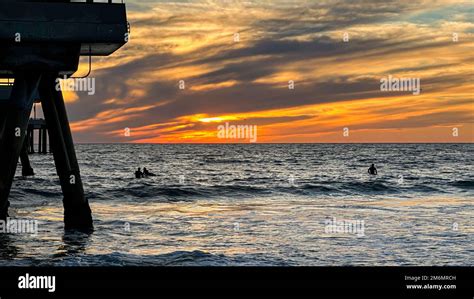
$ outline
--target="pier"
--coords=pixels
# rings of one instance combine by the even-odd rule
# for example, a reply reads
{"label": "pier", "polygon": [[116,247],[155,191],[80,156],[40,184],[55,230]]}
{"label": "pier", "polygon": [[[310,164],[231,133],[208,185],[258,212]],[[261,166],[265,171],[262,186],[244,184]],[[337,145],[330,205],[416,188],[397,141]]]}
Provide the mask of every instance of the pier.
{"label": "pier", "polygon": [[[28,154],[32,154],[36,153],[43,154],[48,154],[48,134],[47,127],[45,119],[30,118],[28,125],[27,134],[27,141],[26,139],[25,144],[28,150]],[[37,132],[37,151],[35,151],[35,142],[34,144],[35,136],[35,132]]]}
{"label": "pier", "polygon": [[[34,117],[29,119],[29,121],[26,136],[20,155],[20,159],[22,167],[22,176],[34,176],[34,171],[29,160],[29,155],[37,153],[40,154],[46,154],[51,151],[48,147],[48,134],[47,125],[45,119],[37,118],[35,113]],[[37,151],[35,151],[35,132],[38,132],[37,137]]]}
{"label": "pier", "polygon": [[[80,56],[88,56],[90,62],[92,56],[107,56],[112,54],[128,41],[129,26],[127,21],[125,5],[120,1],[96,2],[89,0],[83,2],[24,0],[0,0],[0,79],[4,80],[0,87],[0,221],[8,218],[9,196],[19,158],[22,163],[22,174],[26,176],[34,174],[27,155],[35,152],[34,143],[36,130],[38,134],[38,152],[45,154],[48,150],[48,141],[52,152],[63,195],[64,217],[65,230],[72,229],[91,232],[93,228],[92,213],[88,201],[85,197],[79,168],[62,92],[56,89],[56,78],[71,78],[77,70]],[[43,110],[44,119],[30,118],[35,100],[40,102]]]}

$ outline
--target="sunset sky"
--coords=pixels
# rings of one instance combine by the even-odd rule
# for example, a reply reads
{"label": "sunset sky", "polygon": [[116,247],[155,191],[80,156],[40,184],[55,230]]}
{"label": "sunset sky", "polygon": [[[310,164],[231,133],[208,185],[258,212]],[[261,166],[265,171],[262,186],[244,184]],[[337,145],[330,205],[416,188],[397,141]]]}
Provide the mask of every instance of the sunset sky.
{"label": "sunset sky", "polygon": [[[222,123],[258,125],[258,142],[474,142],[474,1],[431,0],[365,1],[291,1],[269,0],[243,1],[225,0],[189,1],[128,0],[127,7],[132,32],[130,42],[111,56],[94,58],[92,77],[96,78],[96,94],[91,96],[84,92],[66,93],[69,116],[76,142],[153,142],[160,143],[201,142],[249,142],[245,140],[217,139],[217,127]],[[389,76],[421,79],[421,95],[408,92],[380,92],[380,79]],[[84,62],[77,76],[88,71]],[[179,88],[179,80],[185,80],[185,90]],[[287,87],[291,79],[296,87],[292,90]],[[346,31],[349,37],[349,42],[342,41]],[[344,128],[349,128],[349,136],[343,136]],[[130,136],[125,136],[125,128],[130,128]],[[453,128],[457,128],[459,136],[453,136]],[[458,41],[453,41],[453,33],[457,33]],[[234,41],[238,32],[241,41]]]}

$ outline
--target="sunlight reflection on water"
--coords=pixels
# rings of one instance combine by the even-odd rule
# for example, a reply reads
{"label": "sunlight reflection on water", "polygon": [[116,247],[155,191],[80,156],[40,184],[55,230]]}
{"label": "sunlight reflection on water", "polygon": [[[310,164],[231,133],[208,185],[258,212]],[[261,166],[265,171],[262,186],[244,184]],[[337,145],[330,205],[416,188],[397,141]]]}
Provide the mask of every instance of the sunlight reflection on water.
{"label": "sunlight reflection on water", "polygon": [[[188,146],[188,153],[178,146],[124,145],[109,145],[117,148],[105,155],[99,145],[78,145],[79,159],[86,162],[81,165],[87,194],[90,199],[96,229],[92,235],[64,234],[61,197],[50,156],[31,156],[37,175],[30,179],[17,179],[12,194],[12,216],[40,220],[38,236],[11,234],[0,238],[1,265],[289,265],[473,265],[474,218],[472,171],[472,146],[441,145],[437,148],[429,145],[405,145],[395,150],[388,146],[320,145],[236,146]],[[364,221],[364,237],[359,237],[352,232],[326,233],[328,219],[350,222]],[[158,177],[140,181],[134,180],[130,175],[135,165],[145,165],[160,172]],[[376,178],[367,178],[366,167],[375,157],[381,174]],[[139,148],[143,158],[130,166],[127,146]],[[416,160],[418,177],[404,167]],[[182,173],[186,173],[186,184],[179,184],[177,179]],[[399,172],[404,174],[404,185],[398,184]],[[298,159],[291,158],[294,149],[298,150]],[[447,158],[441,161],[444,149]],[[407,155],[414,152],[424,153],[416,155]],[[345,162],[336,159],[342,155]],[[443,174],[436,170],[442,166]]]}

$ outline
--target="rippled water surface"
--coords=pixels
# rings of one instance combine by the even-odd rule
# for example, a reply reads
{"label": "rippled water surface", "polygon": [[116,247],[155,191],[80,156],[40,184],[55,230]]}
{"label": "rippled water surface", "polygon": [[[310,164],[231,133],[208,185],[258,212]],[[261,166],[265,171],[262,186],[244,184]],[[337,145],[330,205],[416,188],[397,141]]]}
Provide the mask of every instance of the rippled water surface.
{"label": "rippled water surface", "polygon": [[[64,234],[62,219],[62,196],[51,155],[32,155],[31,160],[36,173],[36,177],[22,178],[18,169],[11,194],[11,216],[18,219],[35,219],[39,221],[38,235],[18,234],[0,235],[0,265],[217,265],[474,265],[474,144],[341,145],[323,144],[253,145],[116,145],[76,145],[86,194],[90,201],[96,230],[92,235]],[[332,232],[327,230],[328,221],[334,218],[348,222],[363,221],[363,237],[350,231]],[[134,179],[133,172],[137,166],[145,166],[158,176],[139,180]],[[380,174],[375,177],[369,176],[366,169],[374,162]]]}

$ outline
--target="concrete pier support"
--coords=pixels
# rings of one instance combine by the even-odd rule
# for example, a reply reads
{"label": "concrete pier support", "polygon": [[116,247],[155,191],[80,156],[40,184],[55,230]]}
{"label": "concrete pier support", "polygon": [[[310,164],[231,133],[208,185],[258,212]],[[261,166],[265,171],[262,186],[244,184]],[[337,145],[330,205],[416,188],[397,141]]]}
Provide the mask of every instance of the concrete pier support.
{"label": "concrete pier support", "polygon": [[3,134],[3,132],[5,124],[6,116],[8,111],[7,110],[7,104],[6,106],[3,102],[0,106],[0,143],[3,141],[1,141]]}
{"label": "concrete pier support", "polygon": [[34,132],[30,130],[28,130],[27,141],[28,139],[28,153],[32,154],[35,153],[34,146]]}
{"label": "concrete pier support", "polygon": [[1,129],[0,144],[0,220],[5,220],[8,216],[8,211],[9,203],[8,198],[17,166],[19,157],[27,134],[27,129],[29,118],[33,104],[35,94],[37,90],[41,75],[33,72],[21,73],[16,72],[15,75],[15,80],[11,94],[10,100],[6,106],[6,113],[3,117],[3,128]]}
{"label": "concrete pier support", "polygon": [[47,139],[48,141],[47,134],[47,130],[48,129],[44,128],[40,130],[44,133],[41,134],[42,142],[42,147],[39,149],[40,153],[45,154],[47,154],[48,151],[47,146]]}
{"label": "concrete pier support", "polygon": [[26,137],[23,145],[22,148],[20,155],[20,159],[22,166],[22,176],[32,176],[34,175],[34,171],[32,167],[31,166],[28,154],[28,147],[29,141]]}
{"label": "concrete pier support", "polygon": [[42,136],[42,129],[39,129],[38,132],[39,132],[38,135],[38,153],[42,154],[41,153],[43,139]]}
{"label": "concrete pier support", "polygon": [[63,194],[64,216],[65,230],[72,229],[90,232],[93,230],[93,224],[90,207],[88,201],[85,197],[78,164],[64,102],[61,91],[57,91],[55,81],[57,76],[51,74],[42,78],[39,88],[39,93],[47,126],[49,131],[50,143]]}

